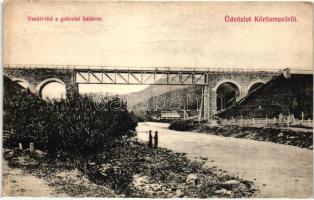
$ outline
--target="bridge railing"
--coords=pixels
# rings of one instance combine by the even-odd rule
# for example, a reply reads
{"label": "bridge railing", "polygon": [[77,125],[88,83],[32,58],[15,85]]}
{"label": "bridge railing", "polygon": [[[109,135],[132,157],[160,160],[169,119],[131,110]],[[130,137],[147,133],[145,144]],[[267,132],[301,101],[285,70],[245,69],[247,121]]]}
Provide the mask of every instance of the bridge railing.
{"label": "bridge railing", "polygon": [[289,127],[313,128],[313,119],[289,119],[285,118],[280,120],[277,118],[251,118],[249,119],[224,119],[220,121],[221,125],[233,125],[248,126],[261,127],[270,126]]}
{"label": "bridge railing", "polygon": [[82,65],[58,65],[36,64],[5,64],[4,63],[3,68],[10,69],[20,69],[24,68],[29,69],[67,69],[76,70],[74,69],[81,70],[116,70],[129,70],[152,71],[187,71],[210,72],[228,72],[232,73],[239,72],[239,73],[244,72],[263,72],[278,73],[282,71],[279,69],[264,69],[242,68],[216,68],[200,67],[196,68],[188,67],[156,67],[152,66],[150,67],[144,67],[138,66],[140,67],[133,66],[129,67],[119,66],[104,66]]}
{"label": "bridge railing", "polygon": [[[199,67],[195,68],[191,67],[161,67],[151,66],[147,67],[137,66],[132,66],[128,67],[122,66],[108,66],[102,65],[98,66],[92,65],[67,65],[47,64],[3,64],[3,68],[12,69],[30,68],[41,69],[73,69],[71,70],[78,69],[89,69],[94,70],[106,69],[115,70],[113,69],[120,70],[143,70],[166,71],[195,71],[226,72],[263,72],[282,73],[286,68],[271,69],[259,68],[246,68],[224,67],[215,68],[211,67]],[[289,68],[292,74],[313,74],[313,70],[309,70],[293,68]]]}
{"label": "bridge railing", "polygon": [[293,74],[313,74],[313,70],[309,70],[297,69],[290,69],[290,73]]}

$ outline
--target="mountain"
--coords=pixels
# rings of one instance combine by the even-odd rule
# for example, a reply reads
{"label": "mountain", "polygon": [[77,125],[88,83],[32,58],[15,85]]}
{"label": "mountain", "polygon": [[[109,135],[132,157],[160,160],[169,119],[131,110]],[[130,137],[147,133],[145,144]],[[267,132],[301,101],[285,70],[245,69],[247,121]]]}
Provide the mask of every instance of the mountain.
{"label": "mountain", "polygon": [[[142,102],[145,102],[150,98],[154,96],[159,96],[165,93],[170,92],[174,90],[180,89],[188,87],[189,86],[172,85],[150,85],[150,86],[141,91],[130,93],[126,95],[120,95],[121,98],[126,99],[127,99],[128,105],[129,110],[133,110],[136,109],[137,106],[136,105]],[[164,83],[165,81],[165,79],[161,79],[157,81],[157,84],[160,83]]]}
{"label": "mountain", "polygon": [[187,86],[185,87],[178,87],[164,93],[160,95],[154,95],[142,100],[136,104],[132,108],[133,112],[138,116],[145,119],[148,119],[154,115],[158,115],[160,111],[174,111],[190,110],[188,113],[194,116],[197,112],[197,108],[199,108],[201,104],[201,100],[202,86]]}

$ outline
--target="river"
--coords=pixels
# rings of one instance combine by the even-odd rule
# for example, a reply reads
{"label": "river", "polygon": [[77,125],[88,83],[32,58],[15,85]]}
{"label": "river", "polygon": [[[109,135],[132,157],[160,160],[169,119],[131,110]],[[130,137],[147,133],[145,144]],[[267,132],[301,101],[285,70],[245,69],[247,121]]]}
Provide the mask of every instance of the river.
{"label": "river", "polygon": [[139,140],[148,142],[148,131],[152,129],[153,133],[158,130],[159,142],[159,146],[165,148],[172,150],[176,152],[186,153],[188,158],[192,160],[197,160],[200,156],[208,158],[205,165],[210,166],[215,166],[219,169],[227,171],[227,173],[237,175],[242,178],[253,181],[259,189],[258,197],[290,197],[299,198],[312,196],[312,188],[313,172],[312,174],[313,151],[306,149],[292,146],[252,140],[218,136],[211,135],[192,132],[184,132],[169,130],[167,123],[143,122],[138,125],[137,130]]}

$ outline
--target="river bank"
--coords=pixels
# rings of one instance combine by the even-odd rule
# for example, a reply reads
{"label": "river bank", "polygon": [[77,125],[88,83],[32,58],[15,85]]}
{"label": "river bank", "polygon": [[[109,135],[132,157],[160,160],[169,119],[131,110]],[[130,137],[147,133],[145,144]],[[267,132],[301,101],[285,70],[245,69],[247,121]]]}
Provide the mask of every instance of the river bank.
{"label": "river bank", "polygon": [[309,149],[313,150],[313,132],[308,130],[302,131],[302,129],[295,130],[287,129],[283,129],[268,127],[248,127],[232,125],[220,126],[209,126],[205,124],[200,124],[189,121],[177,121],[170,124],[169,129],[173,130],[182,131],[192,131],[198,133],[203,133],[220,136],[229,137],[249,139],[260,141],[270,142],[295,146]]}
{"label": "river bank", "polygon": [[160,147],[169,149],[177,152],[186,153],[188,160],[197,161],[206,158],[203,162],[205,167],[213,167],[226,172],[254,182],[254,187],[258,188],[258,191],[254,197],[265,198],[310,198],[313,194],[312,185],[313,177],[313,151],[306,148],[301,148],[290,145],[286,145],[269,142],[238,138],[217,136],[212,134],[200,133],[189,131],[175,131],[168,128],[170,124],[166,123],[146,122],[138,123],[137,129],[139,141],[148,141],[148,131],[152,129],[152,132],[158,131],[159,135],[159,143]]}
{"label": "river bank", "polygon": [[7,150],[4,156],[8,161],[9,167],[20,169],[45,181],[53,190],[53,194],[65,194],[66,196],[81,197],[160,197],[197,197],[201,198],[212,197],[251,197],[256,191],[251,181],[247,181],[236,176],[227,173],[214,167],[204,167],[202,162],[193,162],[186,158],[185,154],[173,152],[164,148],[152,149],[148,148],[146,144],[139,142],[134,138],[116,142],[114,142],[106,148],[109,150],[87,158],[73,159],[69,156],[64,155],[60,155],[59,158],[53,160],[49,159],[40,152],[35,155],[30,155],[27,150],[22,152]]}

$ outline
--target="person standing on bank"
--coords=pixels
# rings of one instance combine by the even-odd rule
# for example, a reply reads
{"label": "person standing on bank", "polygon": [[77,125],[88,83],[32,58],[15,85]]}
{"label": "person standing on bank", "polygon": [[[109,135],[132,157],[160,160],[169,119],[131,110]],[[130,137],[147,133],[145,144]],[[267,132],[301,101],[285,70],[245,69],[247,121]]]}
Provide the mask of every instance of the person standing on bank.
{"label": "person standing on bank", "polygon": [[153,141],[152,132],[153,131],[149,130],[149,138],[148,147],[151,148],[153,147],[152,141],[153,143],[152,139]]}
{"label": "person standing on bank", "polygon": [[154,142],[154,147],[155,149],[158,148],[158,131],[155,131]]}

